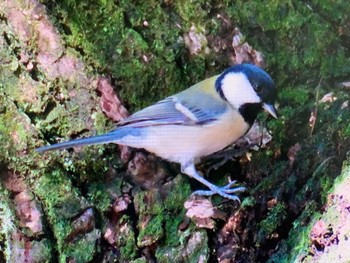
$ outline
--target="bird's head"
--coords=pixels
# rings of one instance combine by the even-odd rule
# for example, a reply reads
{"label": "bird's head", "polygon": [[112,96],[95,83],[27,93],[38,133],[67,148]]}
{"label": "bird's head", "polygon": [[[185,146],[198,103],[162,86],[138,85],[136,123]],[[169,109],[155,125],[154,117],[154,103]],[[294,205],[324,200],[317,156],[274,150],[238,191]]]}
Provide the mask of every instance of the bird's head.
{"label": "bird's head", "polygon": [[227,101],[234,108],[240,111],[244,117],[247,117],[247,122],[253,122],[257,114],[261,107],[265,109],[269,114],[276,118],[278,118],[274,104],[276,97],[276,91],[274,83],[270,76],[262,69],[252,64],[239,64],[231,67],[225,70],[216,80],[215,85],[217,91],[223,99]]}

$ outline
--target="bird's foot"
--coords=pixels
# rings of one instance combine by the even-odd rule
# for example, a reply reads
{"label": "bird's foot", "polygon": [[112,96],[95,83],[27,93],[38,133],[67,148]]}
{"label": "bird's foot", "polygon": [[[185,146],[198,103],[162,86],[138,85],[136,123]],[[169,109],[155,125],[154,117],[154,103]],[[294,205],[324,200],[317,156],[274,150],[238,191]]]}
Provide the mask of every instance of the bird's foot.
{"label": "bird's foot", "polygon": [[222,187],[217,186],[211,183],[201,176],[199,174],[196,170],[193,162],[191,162],[181,166],[181,168],[182,172],[186,174],[200,182],[204,185],[208,187],[210,190],[200,190],[196,191],[191,195],[195,195],[210,196],[216,194],[228,199],[233,200],[240,202],[240,201],[239,197],[234,194],[238,192],[242,192],[246,191],[246,187],[240,186],[233,187],[236,183],[236,181],[233,181]]}
{"label": "bird's foot", "polygon": [[192,195],[211,196],[217,194],[225,198],[236,201],[240,202],[240,200],[238,196],[234,194],[234,193],[247,191],[245,190],[248,190],[243,186],[231,187],[236,184],[236,181],[232,181],[225,186],[221,187],[215,185],[211,185],[210,190],[198,190],[192,193]]}

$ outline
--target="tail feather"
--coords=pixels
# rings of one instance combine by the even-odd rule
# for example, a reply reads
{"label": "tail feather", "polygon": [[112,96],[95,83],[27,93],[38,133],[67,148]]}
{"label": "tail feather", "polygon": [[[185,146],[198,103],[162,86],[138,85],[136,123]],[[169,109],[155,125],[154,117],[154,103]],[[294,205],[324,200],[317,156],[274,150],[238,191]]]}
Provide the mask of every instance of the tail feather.
{"label": "tail feather", "polygon": [[118,136],[115,135],[117,134],[112,133],[109,133],[105,134],[91,137],[73,140],[69,141],[41,147],[36,149],[37,152],[42,153],[48,151],[63,149],[82,146],[90,145],[103,144],[112,142],[116,142],[118,140]]}

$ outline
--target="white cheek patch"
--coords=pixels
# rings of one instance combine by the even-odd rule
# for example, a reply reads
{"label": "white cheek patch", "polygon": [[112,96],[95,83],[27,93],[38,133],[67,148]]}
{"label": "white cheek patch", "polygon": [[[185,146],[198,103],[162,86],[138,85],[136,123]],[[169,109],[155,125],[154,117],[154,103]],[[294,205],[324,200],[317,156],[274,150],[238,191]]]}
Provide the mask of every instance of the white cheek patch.
{"label": "white cheek patch", "polygon": [[233,107],[237,109],[241,106],[246,103],[260,103],[261,101],[260,97],[256,93],[253,88],[246,76],[242,73],[236,73],[232,72],[227,74],[223,79],[221,85],[223,93],[227,100]]}

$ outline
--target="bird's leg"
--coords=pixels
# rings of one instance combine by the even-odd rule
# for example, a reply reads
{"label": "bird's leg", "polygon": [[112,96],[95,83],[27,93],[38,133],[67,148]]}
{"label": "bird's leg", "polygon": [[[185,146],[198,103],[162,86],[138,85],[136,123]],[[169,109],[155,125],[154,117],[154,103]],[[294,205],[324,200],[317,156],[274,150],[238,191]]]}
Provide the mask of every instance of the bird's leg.
{"label": "bird's leg", "polygon": [[202,159],[201,158],[201,162],[205,163],[206,162],[210,162],[206,174],[208,175],[213,169],[216,170],[222,166],[227,162],[243,155],[247,152],[248,152],[251,147],[252,146],[248,144],[248,146],[243,146],[239,148],[237,148],[231,147],[221,151],[213,154]]}
{"label": "bird's leg", "polygon": [[246,191],[246,188],[242,186],[233,188],[231,187],[237,182],[235,181],[231,182],[225,186],[221,187],[215,185],[211,183],[201,176],[199,174],[196,170],[193,162],[192,162],[181,165],[181,169],[182,173],[186,174],[200,182],[209,188],[211,190],[198,190],[192,193],[194,195],[210,196],[216,194],[217,194],[225,198],[226,198],[240,202],[240,199],[234,193],[238,192],[242,192]]}

